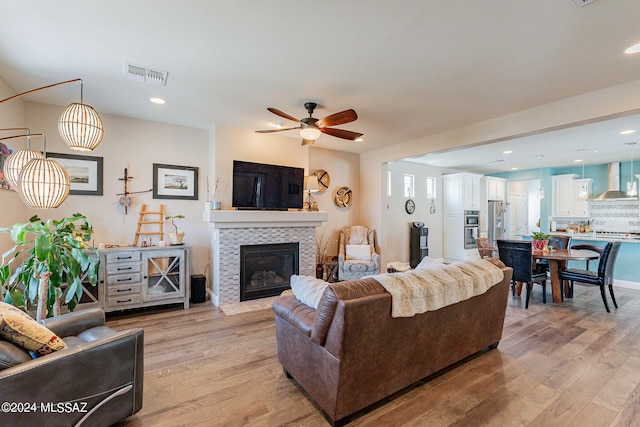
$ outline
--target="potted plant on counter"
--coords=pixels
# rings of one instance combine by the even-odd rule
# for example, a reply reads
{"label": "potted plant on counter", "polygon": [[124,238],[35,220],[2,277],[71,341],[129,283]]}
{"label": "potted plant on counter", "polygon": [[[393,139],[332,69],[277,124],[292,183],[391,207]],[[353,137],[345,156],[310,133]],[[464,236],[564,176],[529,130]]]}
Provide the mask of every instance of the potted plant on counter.
{"label": "potted plant on counter", "polygon": [[[40,320],[47,317],[59,315],[62,303],[66,304],[68,310],[73,311],[82,296],[82,281],[84,276],[91,285],[97,284],[99,260],[96,249],[90,247],[87,243],[91,238],[93,231],[90,221],[83,215],[76,213],[70,217],[54,220],[41,221],[37,216],[33,216],[28,223],[17,223],[10,227],[0,228],[0,232],[10,233],[14,246],[2,255],[2,262],[0,266],[0,286],[2,299],[6,302],[27,309],[37,302],[36,320]],[[12,274],[11,266],[15,261],[17,265]]]}
{"label": "potted plant on counter", "polygon": [[536,231],[531,233],[533,250],[538,250],[542,251],[546,248],[548,244],[549,234],[540,231]]}

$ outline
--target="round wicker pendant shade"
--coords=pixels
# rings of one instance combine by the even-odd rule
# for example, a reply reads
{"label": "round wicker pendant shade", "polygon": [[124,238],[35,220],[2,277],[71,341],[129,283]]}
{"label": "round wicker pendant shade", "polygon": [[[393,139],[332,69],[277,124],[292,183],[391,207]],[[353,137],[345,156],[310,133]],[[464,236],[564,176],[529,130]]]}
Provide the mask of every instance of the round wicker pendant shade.
{"label": "round wicker pendant shade", "polygon": [[12,188],[17,191],[20,174],[24,166],[31,160],[35,158],[44,158],[44,155],[39,151],[27,149],[19,149],[15,151],[5,159],[4,170],[5,177]]}
{"label": "round wicker pendant shade", "polygon": [[18,186],[18,193],[25,204],[34,209],[49,209],[56,208],[66,200],[70,190],[70,181],[68,173],[60,163],[53,159],[41,158],[37,158],[29,161],[22,169]]}
{"label": "round wicker pendant shade", "polygon": [[103,137],[104,131],[102,122],[96,111],[92,107],[85,104],[76,103],[72,103],[62,113],[58,121],[58,130],[61,137],[70,149],[82,151],[91,151],[99,145]]}

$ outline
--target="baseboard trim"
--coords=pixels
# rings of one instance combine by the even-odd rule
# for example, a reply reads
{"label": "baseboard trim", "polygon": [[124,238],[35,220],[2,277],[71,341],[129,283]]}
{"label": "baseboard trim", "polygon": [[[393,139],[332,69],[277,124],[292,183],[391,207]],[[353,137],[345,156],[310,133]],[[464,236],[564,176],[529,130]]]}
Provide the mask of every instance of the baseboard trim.
{"label": "baseboard trim", "polygon": [[636,282],[624,280],[621,280],[615,279],[613,285],[615,286],[632,289],[636,290],[640,290],[640,282]]}

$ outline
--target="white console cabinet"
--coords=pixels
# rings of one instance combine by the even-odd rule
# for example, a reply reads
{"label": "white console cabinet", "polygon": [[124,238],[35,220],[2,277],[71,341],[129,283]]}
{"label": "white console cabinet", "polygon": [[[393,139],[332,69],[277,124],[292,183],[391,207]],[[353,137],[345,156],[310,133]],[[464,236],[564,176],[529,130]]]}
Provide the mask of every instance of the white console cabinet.
{"label": "white console cabinet", "polygon": [[100,285],[101,293],[101,304],[105,311],[110,311],[144,307],[163,304],[183,303],[185,309],[188,308],[189,293],[187,283],[189,277],[189,246],[184,246],[174,247],[128,248],[114,248],[100,251],[101,265]]}

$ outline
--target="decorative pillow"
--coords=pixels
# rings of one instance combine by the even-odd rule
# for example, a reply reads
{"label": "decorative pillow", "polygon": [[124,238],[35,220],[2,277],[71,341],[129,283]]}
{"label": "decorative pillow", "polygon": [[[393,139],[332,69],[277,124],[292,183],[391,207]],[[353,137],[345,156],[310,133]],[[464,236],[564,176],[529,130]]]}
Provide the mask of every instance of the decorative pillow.
{"label": "decorative pillow", "polygon": [[437,261],[433,258],[428,257],[430,256],[425,256],[421,261],[415,268],[416,270],[419,269],[426,269],[439,268],[445,265],[444,264],[443,262]]}
{"label": "decorative pillow", "polygon": [[59,350],[67,348],[66,344],[50,330],[30,317],[26,313],[11,305],[0,301],[0,337],[38,355],[44,355]]}
{"label": "decorative pillow", "polygon": [[298,300],[310,307],[317,309],[320,300],[328,284],[328,283],[314,277],[297,275],[292,275],[290,281],[292,291]]}
{"label": "decorative pillow", "polygon": [[371,260],[371,245],[346,245],[346,260]]}

